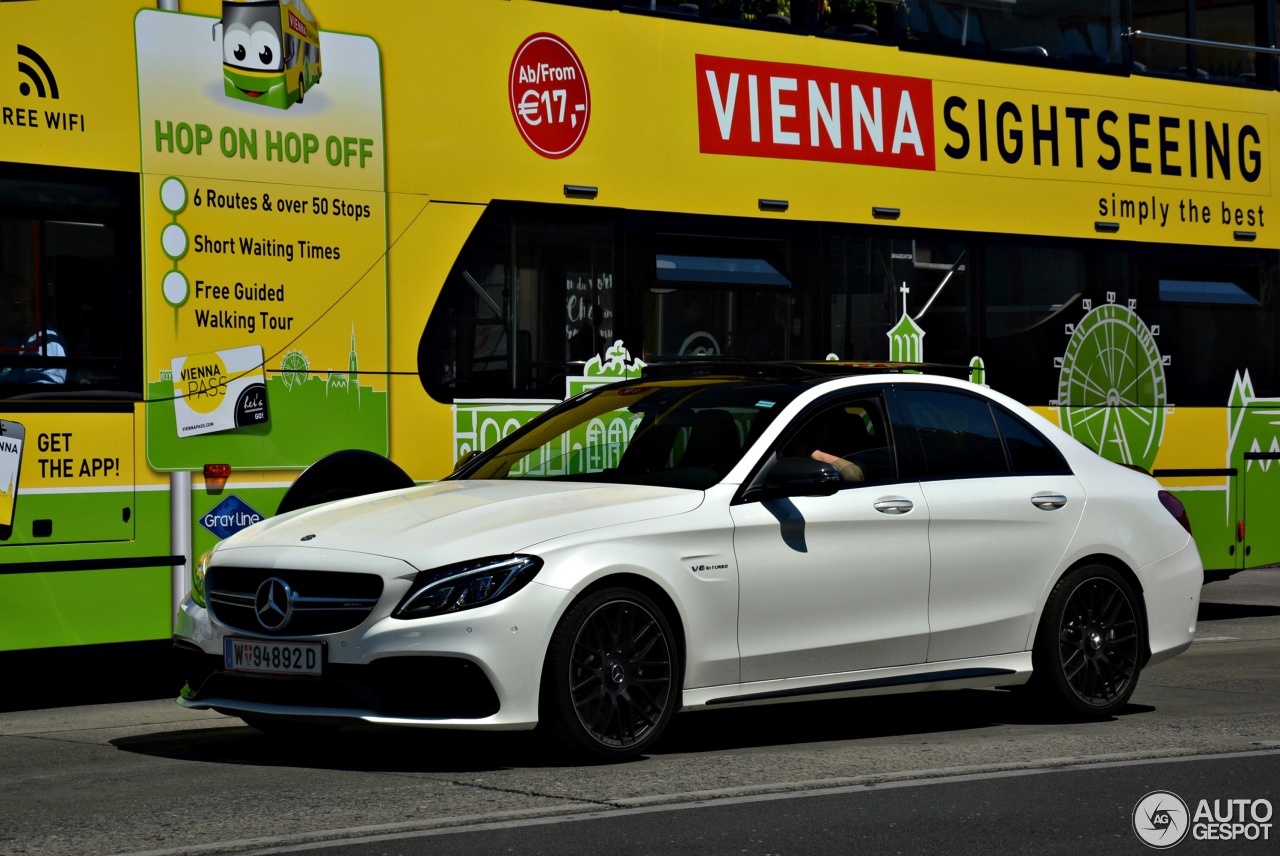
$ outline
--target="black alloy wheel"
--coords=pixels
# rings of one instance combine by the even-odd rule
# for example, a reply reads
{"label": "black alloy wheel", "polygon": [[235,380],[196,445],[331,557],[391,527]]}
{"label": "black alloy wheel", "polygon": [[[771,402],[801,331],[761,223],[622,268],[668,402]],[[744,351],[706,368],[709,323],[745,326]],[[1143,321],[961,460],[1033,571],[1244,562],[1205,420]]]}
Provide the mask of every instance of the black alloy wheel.
{"label": "black alloy wheel", "polygon": [[569,609],[552,638],[543,680],[543,724],[563,747],[607,760],[620,760],[636,756],[658,739],[674,712],[678,695],[678,655],[670,625],[661,609],[645,595],[628,589],[609,589],[592,594]]}
{"label": "black alloy wheel", "polygon": [[1049,599],[1033,653],[1034,680],[1057,701],[1076,713],[1090,717],[1106,717],[1127,703],[1136,686],[1145,650],[1145,633],[1141,605],[1127,581],[1111,568],[1098,565],[1078,568],[1061,579]]}

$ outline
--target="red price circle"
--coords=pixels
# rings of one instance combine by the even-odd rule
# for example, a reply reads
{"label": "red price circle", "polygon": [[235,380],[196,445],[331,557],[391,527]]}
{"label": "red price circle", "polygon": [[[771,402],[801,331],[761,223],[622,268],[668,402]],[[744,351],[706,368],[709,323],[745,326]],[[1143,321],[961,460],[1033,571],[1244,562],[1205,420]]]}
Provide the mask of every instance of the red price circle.
{"label": "red price circle", "polygon": [[516,51],[511,64],[509,76],[510,105],[516,126],[526,143],[536,152],[550,159],[563,158],[576,150],[585,136],[590,118],[590,93],[586,74],[576,53],[561,38],[549,33],[538,33],[527,38]]}

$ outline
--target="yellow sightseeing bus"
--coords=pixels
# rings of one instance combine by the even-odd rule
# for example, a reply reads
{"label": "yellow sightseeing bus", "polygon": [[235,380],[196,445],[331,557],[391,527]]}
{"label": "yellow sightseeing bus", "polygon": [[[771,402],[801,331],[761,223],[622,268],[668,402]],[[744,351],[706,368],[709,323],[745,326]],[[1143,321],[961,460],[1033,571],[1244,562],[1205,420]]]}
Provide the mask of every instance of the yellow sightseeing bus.
{"label": "yellow sightseeing bus", "polygon": [[1273,2],[1170,4],[1140,0],[1016,3],[1009,0],[409,0],[372,3],[186,0],[44,0],[0,3],[0,31],[10,35],[10,82],[0,97],[0,268],[5,328],[0,357],[0,652],[165,641],[197,558],[217,541],[274,512],[301,471],[323,458],[317,480],[350,491],[376,486],[389,472],[344,449],[388,458],[414,481],[432,480],[560,400],[664,358],[909,360],[973,366],[975,377],[1032,405],[1107,457],[1149,470],[1188,505],[1205,566],[1223,572],[1280,561],[1280,360],[1276,314],[1280,241],[1272,173],[1280,106]]}

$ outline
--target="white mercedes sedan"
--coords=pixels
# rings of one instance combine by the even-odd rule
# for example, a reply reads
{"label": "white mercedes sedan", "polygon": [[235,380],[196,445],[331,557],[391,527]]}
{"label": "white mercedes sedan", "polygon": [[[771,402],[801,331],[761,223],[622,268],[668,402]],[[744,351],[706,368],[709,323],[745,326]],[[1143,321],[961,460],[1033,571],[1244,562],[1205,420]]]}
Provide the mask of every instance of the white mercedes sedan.
{"label": "white mercedes sedan", "polygon": [[305,506],[263,521],[223,541],[199,562],[176,625],[175,650],[187,684],[178,701],[183,707],[219,710],[265,730],[298,730],[354,722],[452,729],[540,729],[568,751],[619,760],[649,750],[678,711],[879,693],[1032,684],[1047,703],[1084,717],[1107,717],[1125,708],[1143,668],[1183,652],[1193,641],[1203,569],[1183,506],[1148,475],[1108,462],[1032,411],[989,388],[935,375],[822,364],[664,369],[576,396],[471,459],[440,483],[386,490],[377,466],[324,460],[303,474],[281,507]]}

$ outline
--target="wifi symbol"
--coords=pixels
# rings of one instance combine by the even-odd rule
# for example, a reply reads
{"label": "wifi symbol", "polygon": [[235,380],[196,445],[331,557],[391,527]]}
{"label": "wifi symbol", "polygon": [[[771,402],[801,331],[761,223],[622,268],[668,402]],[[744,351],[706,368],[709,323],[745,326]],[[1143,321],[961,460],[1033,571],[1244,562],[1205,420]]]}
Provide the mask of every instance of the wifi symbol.
{"label": "wifi symbol", "polygon": [[[18,70],[30,79],[30,83],[24,81],[20,83],[19,88],[21,95],[26,96],[30,94],[33,85],[38,97],[42,98],[49,97],[59,99],[57,82],[52,70],[45,60],[34,50],[26,46],[19,44],[17,50],[20,58],[18,62]],[[43,80],[33,67],[22,60],[23,56],[35,63],[43,73]],[[48,84],[48,94],[46,94],[45,80]]]}

